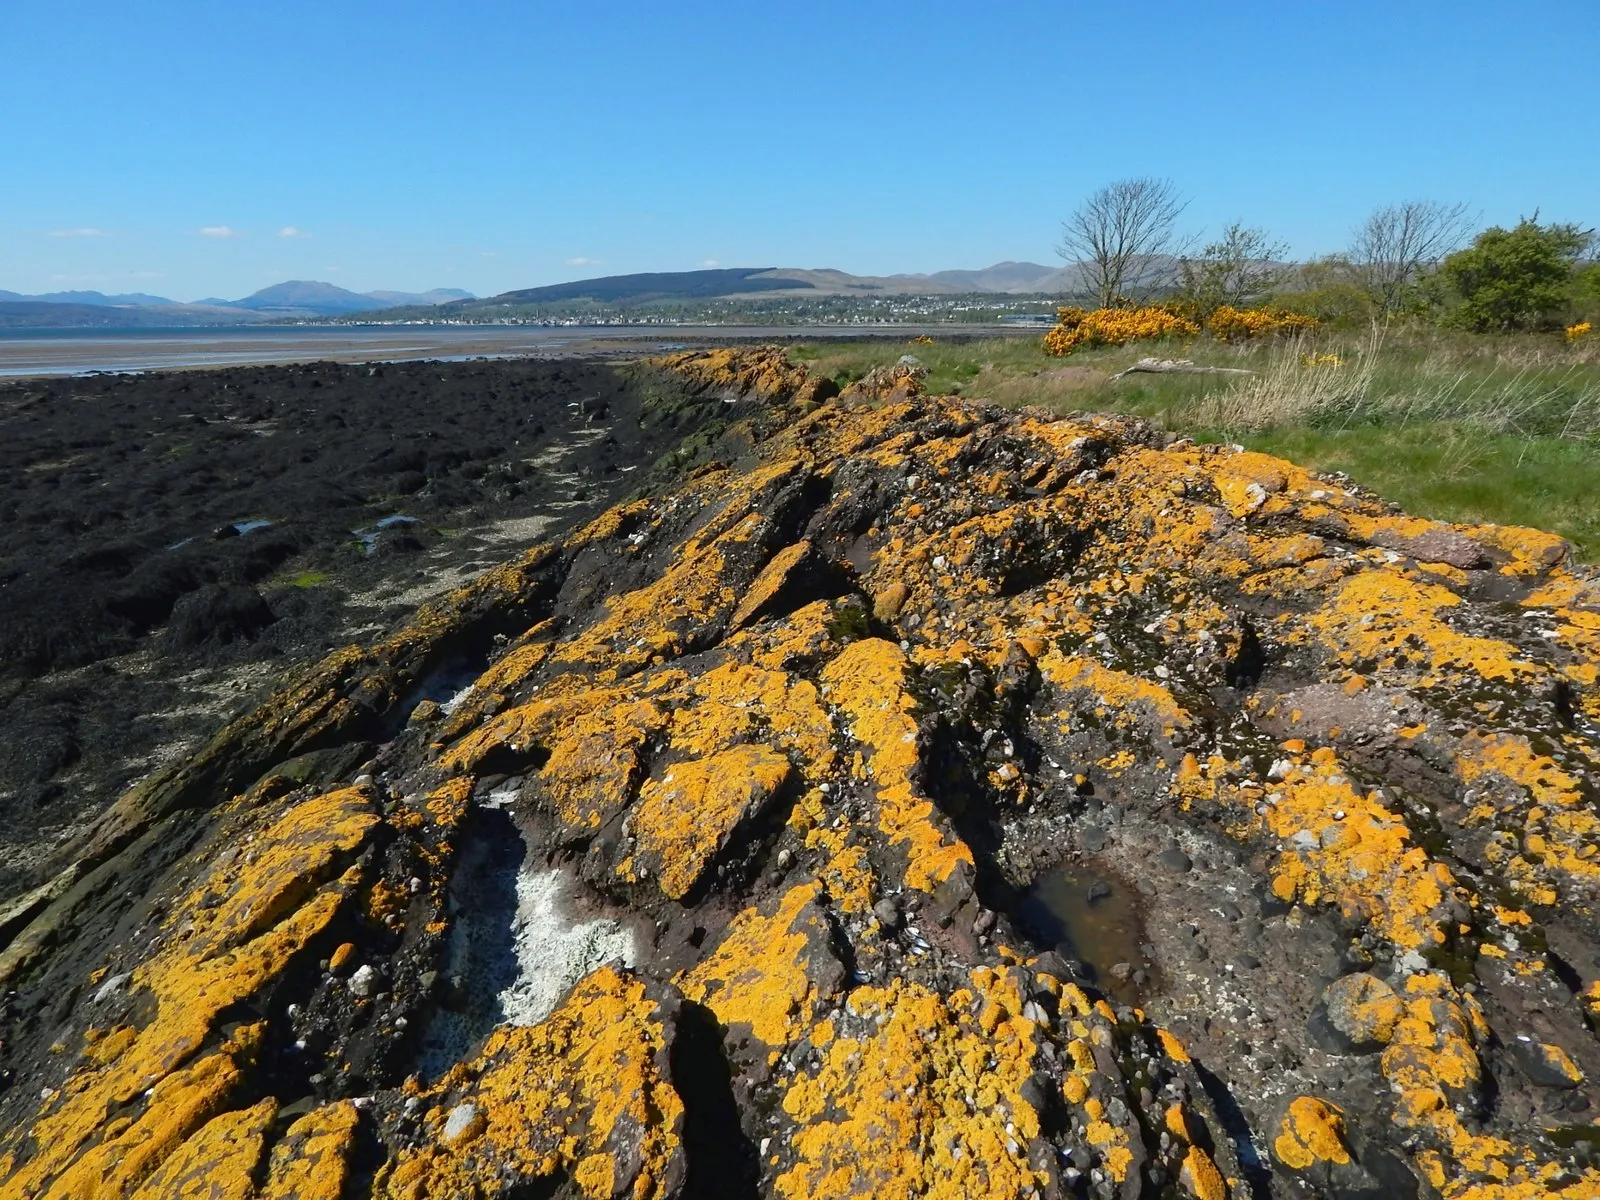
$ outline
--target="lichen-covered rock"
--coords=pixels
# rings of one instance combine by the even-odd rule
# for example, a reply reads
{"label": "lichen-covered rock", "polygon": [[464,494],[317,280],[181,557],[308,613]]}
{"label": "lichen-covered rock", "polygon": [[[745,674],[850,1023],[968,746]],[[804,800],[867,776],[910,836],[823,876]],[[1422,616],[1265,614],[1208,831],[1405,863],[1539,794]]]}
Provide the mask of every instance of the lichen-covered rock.
{"label": "lichen-covered rock", "polygon": [[[919,395],[916,371],[891,374],[842,396],[767,349],[668,359],[694,386],[745,405],[750,455],[619,508],[442,599],[374,648],[347,648],[114,808],[58,883],[0,912],[0,1197],[350,1196],[1222,1197],[1278,1194],[1508,1200],[1599,1196],[1600,962],[1600,581],[1546,534],[1403,518],[1350,485],[1263,455],[1183,442],[1130,418],[1056,418]],[[1089,872],[1071,911],[1041,913],[1041,878],[1062,867]],[[544,989],[565,997],[532,1013],[516,997]]]}

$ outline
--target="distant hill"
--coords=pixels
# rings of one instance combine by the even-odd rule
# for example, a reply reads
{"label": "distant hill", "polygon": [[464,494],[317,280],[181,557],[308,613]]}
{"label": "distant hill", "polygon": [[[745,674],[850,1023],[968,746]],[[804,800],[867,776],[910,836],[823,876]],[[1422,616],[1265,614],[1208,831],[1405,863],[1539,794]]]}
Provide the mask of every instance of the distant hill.
{"label": "distant hill", "polygon": [[341,315],[390,307],[385,301],[362,295],[325,282],[292,280],[266,287],[244,298],[231,303],[232,307],[276,315],[294,316],[313,315]]}
{"label": "distant hill", "polygon": [[107,295],[97,291],[70,291],[29,295],[0,290],[0,301],[15,302],[33,302],[103,306],[169,306],[177,303],[168,298],[142,293]]}
{"label": "distant hill", "polygon": [[272,285],[238,301],[210,301],[271,316],[298,318],[351,315],[403,306],[435,306],[443,303],[473,300],[473,293],[460,289],[436,289],[423,293],[388,291],[358,293],[324,282],[295,280]]}
{"label": "distant hill", "polygon": [[361,295],[325,282],[286,280],[237,301],[211,297],[185,304],[147,293],[107,295],[97,291],[75,291],[30,295],[0,289],[0,328],[142,328],[248,324],[281,319],[304,320],[354,315],[406,305],[424,308],[474,299],[471,292],[457,288],[440,288],[425,292],[377,291]]}
{"label": "distant hill", "polygon": [[488,299],[463,303],[461,307],[513,304],[533,304],[580,299],[587,299],[605,303],[621,301],[640,302],[671,298],[704,298],[810,288],[815,285],[796,279],[777,277],[773,268],[736,268],[610,276],[508,292]]}

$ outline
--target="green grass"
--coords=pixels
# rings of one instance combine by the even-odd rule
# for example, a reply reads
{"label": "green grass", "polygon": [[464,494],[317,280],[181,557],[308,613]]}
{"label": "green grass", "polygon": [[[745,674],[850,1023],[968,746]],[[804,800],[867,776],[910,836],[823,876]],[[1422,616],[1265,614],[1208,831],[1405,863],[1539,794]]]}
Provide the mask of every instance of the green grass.
{"label": "green grass", "polygon": [[[1296,343],[1262,342],[1229,347],[1204,337],[1188,344],[1154,342],[1084,349],[1062,360],[1044,354],[1038,336],[980,340],[943,340],[920,346],[901,341],[794,345],[791,357],[844,384],[909,352],[929,368],[928,389],[1059,412],[1114,411],[1137,414],[1198,440],[1235,442],[1294,460],[1317,471],[1339,471],[1415,514],[1451,521],[1529,525],[1559,533],[1588,561],[1600,560],[1600,346],[1567,346],[1558,334],[1490,337],[1420,330],[1328,333]],[[1250,376],[1134,375],[1114,381],[1108,377],[1142,357],[1183,357],[1204,365],[1244,367]],[[1307,354],[1338,354],[1338,367],[1305,365]]]}

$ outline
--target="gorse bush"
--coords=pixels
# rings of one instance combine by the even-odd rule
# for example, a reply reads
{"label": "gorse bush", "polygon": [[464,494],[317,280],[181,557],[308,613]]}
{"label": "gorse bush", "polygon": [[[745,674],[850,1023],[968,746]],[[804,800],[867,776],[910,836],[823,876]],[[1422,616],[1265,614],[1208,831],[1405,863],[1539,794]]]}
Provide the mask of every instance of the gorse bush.
{"label": "gorse bush", "polygon": [[1080,347],[1094,345],[1120,346],[1132,341],[1169,336],[1192,337],[1200,334],[1200,327],[1193,322],[1162,307],[1144,306],[1131,308],[1103,308],[1085,312],[1082,308],[1068,307],[1058,309],[1058,323],[1044,337],[1044,347],[1048,353],[1062,357]]}
{"label": "gorse bush", "polygon": [[1220,341],[1237,342],[1259,337],[1288,333],[1300,333],[1314,331],[1318,324],[1316,319],[1299,313],[1266,309],[1239,309],[1224,305],[1213,312],[1206,323],[1207,330]]}
{"label": "gorse bush", "polygon": [[[1120,346],[1135,341],[1164,337],[1193,338],[1203,332],[1200,324],[1173,306],[1144,306],[1121,308],[1105,308],[1088,311],[1073,306],[1058,309],[1058,323],[1044,336],[1044,349],[1052,355],[1063,356],[1088,345]],[[1221,342],[1238,342],[1279,334],[1301,334],[1316,330],[1317,320],[1299,313],[1262,309],[1240,309],[1225,305],[1216,309],[1205,322],[1205,329]]]}

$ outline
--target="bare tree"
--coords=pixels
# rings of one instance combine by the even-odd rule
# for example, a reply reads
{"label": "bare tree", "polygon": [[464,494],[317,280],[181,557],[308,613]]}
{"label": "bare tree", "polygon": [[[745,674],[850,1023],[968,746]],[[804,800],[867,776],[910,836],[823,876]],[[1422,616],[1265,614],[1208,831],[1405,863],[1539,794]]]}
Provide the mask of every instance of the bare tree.
{"label": "bare tree", "polygon": [[1414,200],[1378,209],[1356,230],[1348,256],[1379,313],[1388,314],[1398,309],[1405,287],[1463,243],[1470,227],[1467,205]]}
{"label": "bare tree", "polygon": [[1203,247],[1198,256],[1181,258],[1178,269],[1178,299],[1203,317],[1224,305],[1243,306],[1262,298],[1286,279],[1291,269],[1283,261],[1288,246],[1275,240],[1263,229],[1234,222],[1224,228],[1218,240]]}
{"label": "bare tree", "polygon": [[1081,264],[1089,287],[1102,307],[1109,307],[1124,293],[1143,289],[1149,280],[1151,260],[1179,249],[1175,236],[1176,221],[1187,206],[1170,181],[1146,177],[1115,181],[1092,194],[1063,224],[1063,237],[1057,252],[1063,259]]}

